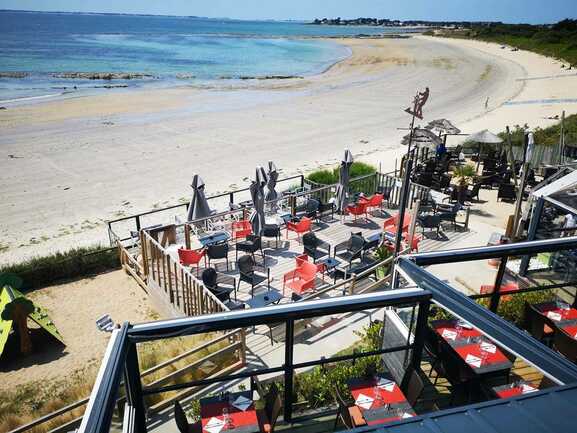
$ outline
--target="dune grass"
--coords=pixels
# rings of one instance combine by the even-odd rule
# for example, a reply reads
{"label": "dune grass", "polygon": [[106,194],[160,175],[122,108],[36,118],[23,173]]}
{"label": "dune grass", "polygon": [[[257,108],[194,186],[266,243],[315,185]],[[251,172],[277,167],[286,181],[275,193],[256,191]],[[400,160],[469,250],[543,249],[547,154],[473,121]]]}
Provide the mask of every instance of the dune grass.
{"label": "dune grass", "polygon": [[[45,415],[83,399],[89,396],[97,373],[97,368],[72,373],[64,380],[45,381],[29,383],[14,390],[8,390],[3,388],[0,392],[0,433],[5,433]],[[177,356],[198,346],[216,337],[215,333],[184,337],[154,342],[143,343],[139,345],[139,363],[141,372]],[[198,360],[225,347],[229,344],[228,340],[223,340],[167,366],[145,377],[142,383],[149,384]],[[83,415],[85,407],[81,406],[35,428],[30,430],[31,433],[45,433]],[[197,369],[178,376],[166,383],[166,385],[201,379],[203,375],[212,374]],[[229,354],[216,360],[212,360],[216,367],[224,368],[235,363],[238,359]],[[153,405],[176,394],[176,391],[147,397],[147,405]]]}
{"label": "dune grass", "polygon": [[59,252],[45,256],[37,257],[15,264],[3,265],[0,269],[0,274],[5,273],[17,274],[23,280],[23,292],[29,290],[54,284],[60,281],[87,276],[119,268],[120,264],[117,248],[107,248],[97,245],[76,248],[63,252]]}
{"label": "dune grass", "polygon": [[488,42],[498,43],[552,57],[562,59],[573,66],[577,66],[577,20],[566,19],[551,26],[545,25],[513,24],[496,23],[489,25],[475,25],[467,29],[437,31],[436,34],[447,37],[451,37],[482,40]]}
{"label": "dune grass", "polygon": [[[306,178],[311,181],[323,185],[331,185],[337,183],[339,180],[339,167],[335,167],[334,169],[323,169],[314,171],[308,174]],[[350,178],[353,178],[376,173],[376,167],[363,162],[353,162],[350,168]]]}

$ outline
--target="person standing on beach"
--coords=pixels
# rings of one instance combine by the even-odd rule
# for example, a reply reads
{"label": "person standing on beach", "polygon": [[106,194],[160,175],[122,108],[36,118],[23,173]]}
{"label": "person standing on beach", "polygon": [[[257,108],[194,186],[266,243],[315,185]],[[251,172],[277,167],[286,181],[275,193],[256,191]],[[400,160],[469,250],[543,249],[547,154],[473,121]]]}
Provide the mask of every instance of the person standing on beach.
{"label": "person standing on beach", "polygon": [[487,97],[485,103],[485,110],[488,110],[489,98],[490,97]]}

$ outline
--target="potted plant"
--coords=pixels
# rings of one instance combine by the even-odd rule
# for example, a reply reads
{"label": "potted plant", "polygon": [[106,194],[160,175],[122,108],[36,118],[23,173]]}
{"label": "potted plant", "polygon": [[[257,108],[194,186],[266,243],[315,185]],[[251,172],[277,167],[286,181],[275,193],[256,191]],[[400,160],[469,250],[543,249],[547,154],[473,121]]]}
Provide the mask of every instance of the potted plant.
{"label": "potted plant", "polygon": [[456,167],[455,167],[453,171],[453,179],[457,187],[457,199],[459,203],[464,204],[467,197],[467,193],[468,185],[472,183],[473,180],[476,175],[475,167],[471,164],[468,164]]}

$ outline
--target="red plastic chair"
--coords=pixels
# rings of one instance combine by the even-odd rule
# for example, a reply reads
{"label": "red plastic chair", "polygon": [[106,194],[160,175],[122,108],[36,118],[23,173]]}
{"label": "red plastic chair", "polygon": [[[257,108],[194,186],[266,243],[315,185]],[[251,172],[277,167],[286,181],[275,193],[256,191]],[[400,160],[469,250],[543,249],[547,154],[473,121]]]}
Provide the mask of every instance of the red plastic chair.
{"label": "red plastic chair", "polygon": [[287,286],[295,293],[300,295],[306,291],[314,289],[316,276],[318,270],[316,265],[307,261],[301,261],[300,265],[294,270],[285,274],[283,278],[283,295],[286,287]]}
{"label": "red plastic chair", "polygon": [[359,203],[355,205],[351,205],[347,206],[346,211],[349,214],[353,215],[354,219],[355,222],[357,218],[359,216],[365,215],[364,216],[365,220],[369,221],[368,220],[368,215],[367,213],[368,201],[360,201]]}
{"label": "red plastic chair", "polygon": [[[422,236],[415,234],[414,233],[412,240],[411,239],[410,250],[412,252],[418,252],[419,244],[422,240]],[[405,243],[405,245],[407,245],[409,237],[409,233],[405,232],[404,231],[403,236]]]}
{"label": "red plastic chair", "polygon": [[[399,214],[397,214],[384,221],[383,225],[384,231],[389,233],[396,234],[398,222],[399,222]],[[411,223],[411,216],[409,212],[405,212],[403,220],[403,232],[407,232],[409,227]]]}
{"label": "red plastic chair", "polygon": [[206,263],[206,256],[205,258],[206,251],[205,249],[195,250],[190,250],[183,248],[179,248],[178,252],[180,263],[185,266],[189,266],[196,265],[196,272],[198,277],[199,269],[199,263],[204,256]]}
{"label": "red plastic chair", "polygon": [[[511,281],[501,285],[500,292],[501,293],[515,292],[519,290],[519,285],[515,282]],[[494,285],[482,285],[480,288],[480,294],[489,294],[494,292]],[[506,301],[511,299],[511,296],[501,296],[501,300]]]}
{"label": "red plastic chair", "polygon": [[[295,257],[296,264],[297,268],[302,265],[303,262],[309,262],[310,257],[306,254],[302,254]],[[326,267],[324,263],[313,263],[317,268],[317,273],[322,273],[323,282],[324,280],[325,273],[326,271]]]}
{"label": "red plastic chair", "polygon": [[252,226],[250,221],[244,220],[239,221],[234,221],[232,224],[232,238],[236,240],[236,239],[245,238],[252,233]]}
{"label": "red plastic chair", "polygon": [[312,221],[310,218],[304,217],[300,221],[296,222],[287,222],[286,227],[286,236],[287,240],[289,231],[297,232],[299,240],[302,233],[305,233],[311,231]]}
{"label": "red plastic chair", "polygon": [[384,199],[384,195],[379,193],[376,193],[371,197],[367,199],[361,199],[361,201],[364,201],[367,205],[367,212],[371,211],[372,210],[381,210],[382,208],[383,203]]}

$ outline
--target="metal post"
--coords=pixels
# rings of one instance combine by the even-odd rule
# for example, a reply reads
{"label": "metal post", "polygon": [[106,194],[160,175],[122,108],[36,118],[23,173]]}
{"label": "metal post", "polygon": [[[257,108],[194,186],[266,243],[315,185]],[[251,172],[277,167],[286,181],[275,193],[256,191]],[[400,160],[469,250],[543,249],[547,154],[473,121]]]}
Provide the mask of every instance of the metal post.
{"label": "metal post", "polygon": [[490,311],[496,313],[499,305],[500,299],[500,290],[506,269],[508,257],[502,257],[497,273],[492,294],[490,299],[490,303],[489,307]]}
{"label": "metal post", "polygon": [[[520,182],[517,193],[516,204],[513,222],[512,237],[514,241],[517,237],[519,224],[522,204],[523,200],[523,194],[528,173],[530,166],[530,161],[527,161],[527,155],[529,143],[529,137],[526,135],[524,142],[522,164]],[[514,171],[512,176],[515,176]]]}
{"label": "metal post", "polygon": [[140,231],[141,228],[140,215],[137,215],[136,218],[136,227],[137,231]]}
{"label": "metal post", "polygon": [[290,424],[292,417],[293,380],[293,361],[294,339],[294,320],[287,320],[285,334],[285,362],[284,367],[285,371],[284,378],[284,421]]}
{"label": "metal post", "polygon": [[[541,216],[544,206],[545,200],[541,196],[535,204],[530,220],[530,225],[528,231],[527,241],[531,241],[535,240],[537,230]],[[529,266],[530,258],[530,254],[522,257],[519,273],[522,276],[526,276]]]}
{"label": "metal post", "polygon": [[402,191],[401,196],[401,200],[399,210],[399,214],[397,230],[395,241],[395,255],[399,254],[401,250],[402,235],[403,229],[402,231],[404,220],[404,214],[406,210],[409,192],[410,182],[410,173],[412,169],[412,160],[411,155],[407,153],[405,172]]}
{"label": "metal post", "polygon": [[134,410],[134,423],[133,428],[126,430],[138,433],[147,433],[144,401],[142,391],[142,385],[140,377],[140,372],[138,362],[138,356],[136,344],[131,342],[127,348],[127,352],[124,373],[125,386],[128,405]]}
{"label": "metal post", "polygon": [[559,162],[561,165],[564,164],[565,160],[564,156],[565,148],[565,130],[564,126],[565,120],[565,111],[562,111],[561,121],[560,132],[560,140],[559,145],[560,149]]}
{"label": "metal post", "polygon": [[413,343],[413,351],[412,355],[411,364],[414,369],[419,369],[420,367],[424,345],[426,329],[429,314],[430,302],[427,300],[419,303],[419,308],[416,326]]}

